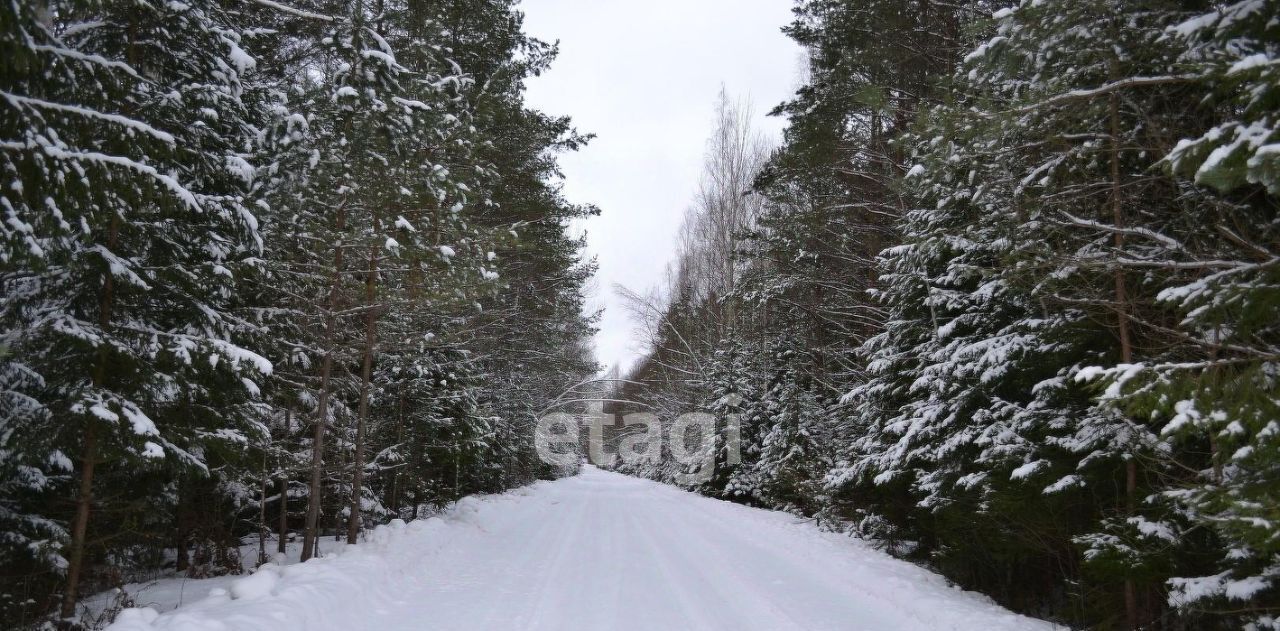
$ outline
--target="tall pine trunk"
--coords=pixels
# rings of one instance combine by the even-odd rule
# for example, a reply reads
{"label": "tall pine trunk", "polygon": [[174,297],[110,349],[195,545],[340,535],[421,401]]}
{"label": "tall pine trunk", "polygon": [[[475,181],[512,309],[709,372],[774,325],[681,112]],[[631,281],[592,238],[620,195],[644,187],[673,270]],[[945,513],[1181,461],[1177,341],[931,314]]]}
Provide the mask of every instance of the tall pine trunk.
{"label": "tall pine trunk", "polygon": [[263,454],[260,499],[259,521],[258,528],[259,532],[258,559],[258,564],[261,565],[267,562],[265,539],[269,531],[268,525],[267,505],[268,495],[270,487],[270,478],[268,468],[267,454],[265,450]]}
{"label": "tall pine trunk", "polygon": [[329,294],[326,303],[325,327],[323,345],[325,352],[321,368],[321,382],[313,438],[308,503],[304,532],[304,542],[300,560],[304,562],[312,557],[316,549],[318,523],[320,511],[323,468],[323,446],[327,424],[333,362],[333,349],[336,324],[336,309],[341,286],[344,248],[342,237],[346,218],[345,203],[338,207],[336,229],[339,235],[335,248],[334,263]]}
{"label": "tall pine trunk", "polygon": [[78,588],[84,562],[84,553],[92,496],[92,485],[96,456],[96,438],[92,421],[85,428],[77,506],[72,531],[71,553],[68,561],[67,582],[60,613],[62,618],[69,618],[73,616],[78,598]]}

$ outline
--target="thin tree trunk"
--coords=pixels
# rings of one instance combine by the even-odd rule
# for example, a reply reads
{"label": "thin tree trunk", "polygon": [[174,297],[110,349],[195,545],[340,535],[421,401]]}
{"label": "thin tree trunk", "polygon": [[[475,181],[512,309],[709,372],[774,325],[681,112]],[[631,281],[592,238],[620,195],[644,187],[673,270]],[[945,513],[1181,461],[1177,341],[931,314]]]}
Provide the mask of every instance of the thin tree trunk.
{"label": "thin tree trunk", "polygon": [[71,552],[68,565],[67,585],[60,613],[62,618],[69,618],[73,616],[78,598],[78,588],[83,565],[85,543],[92,499],[92,484],[96,454],[96,438],[92,421],[85,429],[84,442],[81,463],[81,473],[75,518],[73,524]]}
{"label": "thin tree trunk", "polygon": [[[278,481],[279,503],[277,531],[278,536],[277,549],[278,554],[285,554],[287,550],[288,508],[288,477],[282,469]],[[286,416],[284,426],[284,436],[288,436],[292,427],[292,405],[286,409]]]}
{"label": "thin tree trunk", "polygon": [[312,557],[316,550],[317,532],[320,511],[323,464],[323,445],[327,423],[333,360],[333,339],[335,331],[337,302],[341,284],[344,247],[341,234],[345,227],[346,212],[344,204],[339,206],[336,221],[336,229],[339,235],[335,250],[334,265],[329,294],[326,303],[326,318],[323,344],[325,349],[321,370],[321,386],[314,429],[308,503],[304,533],[304,543],[300,559],[304,562]]}
{"label": "thin tree trunk", "polygon": [[176,552],[175,568],[178,573],[190,570],[190,553],[188,547],[188,537],[186,511],[183,502],[181,487],[179,483],[177,500],[175,508],[175,542]]}
{"label": "thin tree trunk", "polygon": [[267,524],[267,501],[270,484],[270,479],[268,469],[267,454],[264,450],[263,457],[263,465],[260,500],[259,529],[259,541],[258,564],[261,565],[267,562],[265,539],[269,531]]}
{"label": "thin tree trunk", "polygon": [[[1110,197],[1114,227],[1114,245],[1118,255],[1124,248],[1124,217],[1121,198],[1121,178],[1119,154],[1119,138],[1120,128],[1118,95],[1113,92],[1108,96],[1110,127],[1109,153],[1110,157],[1111,191]],[[1117,265],[1114,272],[1114,289],[1117,318],[1118,335],[1120,343],[1122,361],[1127,364],[1133,362],[1133,350],[1127,310],[1128,299],[1124,270]],[[1132,515],[1136,510],[1137,479],[1136,456],[1129,453],[1125,463],[1125,499],[1127,512]],[[1124,584],[1124,595],[1126,619],[1129,628],[1137,629],[1140,624],[1135,582],[1128,577]]]}
{"label": "thin tree trunk", "polygon": [[[376,291],[378,243],[370,244],[366,284],[366,330],[362,374],[353,462],[353,478],[347,534],[347,542],[355,545],[362,523],[361,504],[364,458],[364,441],[368,416],[372,364],[376,341],[377,311],[375,307]],[[376,215],[373,219],[373,229],[375,234],[380,230]]]}
{"label": "thin tree trunk", "polygon": [[[398,461],[396,465],[391,471],[390,494],[388,502],[390,508],[397,518],[400,517],[399,508],[400,510],[399,484],[400,480],[399,473],[400,464]],[[398,397],[398,404],[395,439],[398,451],[403,441],[405,396],[402,387]]]}
{"label": "thin tree trunk", "polygon": [[[83,570],[87,531],[93,498],[92,487],[97,456],[97,438],[93,419],[86,419],[81,458],[81,469],[75,517],[73,521],[71,547],[68,563],[66,588],[60,610],[61,618],[73,617],[78,598],[79,583]],[[99,316],[99,326],[105,334],[109,328],[114,296],[114,280],[111,273],[105,274]],[[102,387],[106,379],[108,351],[106,343],[99,346],[97,363],[93,377],[94,388]],[[107,247],[112,251],[117,247],[120,224],[119,214],[113,214],[108,230]]]}
{"label": "thin tree trunk", "polygon": [[282,476],[278,479],[279,505],[279,509],[277,531],[278,535],[277,552],[284,555],[287,551],[288,519],[288,481],[287,477]]}

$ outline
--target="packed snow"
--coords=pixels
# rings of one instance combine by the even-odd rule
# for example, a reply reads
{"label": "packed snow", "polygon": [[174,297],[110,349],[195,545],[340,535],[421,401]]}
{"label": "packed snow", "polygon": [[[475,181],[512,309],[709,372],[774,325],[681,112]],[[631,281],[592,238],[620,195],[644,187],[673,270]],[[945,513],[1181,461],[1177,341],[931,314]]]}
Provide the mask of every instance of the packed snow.
{"label": "packed snow", "polygon": [[794,515],[755,509],[703,497],[661,484],[586,467],[580,475],[492,496],[465,499],[441,516],[406,524],[399,521],[372,531],[360,545],[341,547],[304,564],[269,563],[244,578],[184,582],[186,596],[210,586],[207,597],[162,614],[155,608],[125,610],[110,629],[124,631],[431,629],[673,629],[1020,630],[1052,629],[1053,625],[1006,611],[984,597],[949,586],[942,577],[892,557],[859,540],[822,530]]}

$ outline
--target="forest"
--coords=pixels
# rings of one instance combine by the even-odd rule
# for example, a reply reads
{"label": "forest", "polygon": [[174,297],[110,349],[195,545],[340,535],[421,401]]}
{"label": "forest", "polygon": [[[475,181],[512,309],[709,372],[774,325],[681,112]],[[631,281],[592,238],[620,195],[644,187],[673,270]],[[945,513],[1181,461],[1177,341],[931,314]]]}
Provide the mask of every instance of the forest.
{"label": "forest", "polygon": [[[706,410],[718,418],[715,440],[701,446],[715,474],[692,487],[743,538],[744,555],[773,524],[736,504],[775,511],[856,539],[1025,615],[1078,629],[1280,629],[1280,0],[796,0],[785,32],[806,54],[798,90],[768,112],[787,123],[780,143],[757,130],[749,106],[723,91],[700,185],[686,214],[663,287],[622,288],[646,352],[636,364],[601,375],[593,349],[592,262],[580,225],[601,210],[566,197],[558,158],[592,141],[565,116],[526,103],[527,82],[551,68],[559,48],[526,33],[518,0],[8,0],[0,11],[0,627],[94,629],[112,622],[86,614],[84,598],[147,580],[241,575],[275,586],[288,548],[298,561],[342,559],[328,541],[375,547],[448,528],[435,515],[458,511],[494,528],[506,524],[469,500],[522,487],[542,489],[548,508],[618,488],[664,511],[684,500],[591,468],[577,487],[533,485],[577,473],[538,458],[534,423],[550,411],[585,414],[584,399],[606,399],[606,413],[655,412],[669,431],[679,414]],[[662,449],[657,459],[612,465],[615,471],[675,485],[687,468]],[[109,610],[125,625],[155,622],[125,599]],[[269,596],[240,582],[230,606]],[[430,571],[461,574],[468,561]]]}
{"label": "forest", "polygon": [[194,577],[241,572],[240,538],[279,531],[273,550],[259,544],[259,564],[300,534],[305,561],[325,536],[354,542],[366,525],[418,514],[472,493],[497,491],[556,474],[534,456],[528,426],[560,390],[596,372],[581,291],[592,270],[568,224],[597,210],[565,201],[558,188],[556,156],[588,141],[568,121],[524,106],[524,81],[547,68],[557,48],[527,36],[511,0],[140,2],[21,0],[0,4],[0,393],[0,628],[75,617],[78,598],[168,569]]}
{"label": "forest", "polygon": [[[614,394],[614,413],[656,411],[666,423],[688,409],[710,409],[720,420],[713,478],[695,489],[711,497],[794,512],[874,542],[1020,612],[1081,628],[1122,629],[1280,629],[1280,166],[1280,2],[1053,0],[939,2],[932,0],[799,0],[786,33],[807,52],[808,66],[796,96],[771,111],[788,122],[780,147],[754,129],[746,105],[723,97],[700,188],[688,212],[664,288],[627,292],[648,351]],[[660,462],[621,464],[627,472],[673,482],[684,467],[665,451]],[[741,459],[725,449],[740,437]]]}

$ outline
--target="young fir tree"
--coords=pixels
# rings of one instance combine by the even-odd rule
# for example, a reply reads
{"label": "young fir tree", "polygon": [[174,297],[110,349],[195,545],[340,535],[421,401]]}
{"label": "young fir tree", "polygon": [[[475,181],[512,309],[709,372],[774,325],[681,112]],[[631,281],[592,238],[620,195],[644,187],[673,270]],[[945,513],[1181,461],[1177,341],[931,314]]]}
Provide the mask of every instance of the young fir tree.
{"label": "young fir tree", "polygon": [[825,414],[812,383],[802,371],[806,359],[798,348],[798,342],[785,339],[775,344],[770,363],[770,376],[761,396],[759,413],[762,424],[759,454],[752,464],[753,474],[760,482],[760,495],[767,505],[806,514],[811,514],[822,501],[819,490],[822,474],[830,465],[823,450],[821,433]]}
{"label": "young fir tree", "polygon": [[715,418],[716,428],[712,442],[704,447],[709,453],[703,458],[713,466],[711,477],[697,487],[698,492],[714,497],[735,498],[737,489],[729,489],[730,483],[746,465],[743,462],[743,422],[748,402],[757,400],[748,367],[746,354],[740,343],[726,342],[725,347],[715,353],[711,369],[711,400],[706,409]]}

